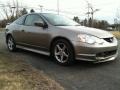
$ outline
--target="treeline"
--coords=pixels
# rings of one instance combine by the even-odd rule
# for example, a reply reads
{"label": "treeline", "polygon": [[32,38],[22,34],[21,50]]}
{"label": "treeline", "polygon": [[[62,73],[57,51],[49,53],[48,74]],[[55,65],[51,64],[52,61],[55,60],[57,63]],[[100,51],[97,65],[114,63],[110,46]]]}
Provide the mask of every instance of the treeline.
{"label": "treeline", "polygon": [[96,19],[92,20],[90,17],[89,20],[85,19],[84,20],[80,20],[76,15],[73,19],[75,21],[78,23],[79,23],[84,26],[92,27],[101,29],[108,30],[108,28],[110,25],[107,21],[103,20],[94,20]]}

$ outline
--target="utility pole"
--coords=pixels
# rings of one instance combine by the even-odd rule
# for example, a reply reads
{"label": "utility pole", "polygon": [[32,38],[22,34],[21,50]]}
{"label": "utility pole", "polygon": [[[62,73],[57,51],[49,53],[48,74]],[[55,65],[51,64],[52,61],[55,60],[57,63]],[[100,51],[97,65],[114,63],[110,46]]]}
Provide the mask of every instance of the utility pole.
{"label": "utility pole", "polygon": [[88,15],[88,23],[87,23],[89,27],[89,20],[91,14],[92,21],[92,25],[93,27],[94,17],[94,13],[100,10],[98,9],[93,9],[93,6],[87,1],[86,0],[87,6],[87,8],[88,10],[86,14]]}
{"label": "utility pole", "polygon": [[38,5],[40,6],[41,14],[43,11],[43,6],[42,5]]}
{"label": "utility pole", "polygon": [[87,24],[89,27],[89,23],[90,13],[90,8],[91,6],[89,2],[87,1],[86,0],[87,6],[87,10],[88,10],[86,14],[87,14]]}
{"label": "utility pole", "polygon": [[93,7],[91,7],[91,11],[92,21],[92,26],[94,26],[93,23],[94,25],[93,21],[94,23],[94,13],[98,11],[99,11],[99,9],[95,9],[94,11]]}
{"label": "utility pole", "polygon": [[60,11],[59,8],[59,0],[57,0],[57,6],[58,16]]}

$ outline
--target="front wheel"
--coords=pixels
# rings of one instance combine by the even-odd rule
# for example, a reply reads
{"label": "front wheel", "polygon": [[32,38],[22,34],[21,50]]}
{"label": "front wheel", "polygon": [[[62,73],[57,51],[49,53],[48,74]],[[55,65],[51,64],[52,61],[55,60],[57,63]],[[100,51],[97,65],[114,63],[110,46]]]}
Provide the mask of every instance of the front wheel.
{"label": "front wheel", "polygon": [[56,41],[53,43],[52,49],[52,53],[51,51],[52,55],[52,56],[57,63],[63,65],[70,65],[74,63],[75,62],[74,58],[74,54],[73,49],[71,45],[67,40],[61,39]]}
{"label": "front wheel", "polygon": [[8,36],[6,42],[7,40],[7,46],[10,52],[11,51],[15,51],[16,49],[16,45],[14,40],[12,36]]}

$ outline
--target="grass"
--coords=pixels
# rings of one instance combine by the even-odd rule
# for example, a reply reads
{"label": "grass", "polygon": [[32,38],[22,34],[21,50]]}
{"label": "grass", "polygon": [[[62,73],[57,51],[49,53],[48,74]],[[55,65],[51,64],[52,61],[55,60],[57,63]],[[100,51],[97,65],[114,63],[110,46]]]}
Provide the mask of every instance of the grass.
{"label": "grass", "polygon": [[118,39],[120,39],[120,32],[118,31],[111,31],[112,34]]}
{"label": "grass", "polygon": [[13,56],[3,53],[0,52],[0,90],[63,90],[63,88],[57,83],[53,80],[52,80],[41,71],[41,72],[33,68],[29,65],[24,62],[24,61],[20,59],[16,56]]}

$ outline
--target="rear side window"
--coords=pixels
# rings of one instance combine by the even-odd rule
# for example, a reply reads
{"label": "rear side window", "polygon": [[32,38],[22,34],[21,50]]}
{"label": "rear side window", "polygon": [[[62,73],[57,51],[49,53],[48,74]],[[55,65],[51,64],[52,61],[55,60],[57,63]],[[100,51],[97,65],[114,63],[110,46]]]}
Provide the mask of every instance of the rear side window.
{"label": "rear side window", "polygon": [[43,21],[39,15],[29,15],[26,17],[25,24],[27,26],[34,26],[35,21],[36,22],[40,22],[38,21],[42,22],[43,22]]}
{"label": "rear side window", "polygon": [[19,25],[23,25],[24,21],[26,15],[22,16],[13,22],[14,23]]}

